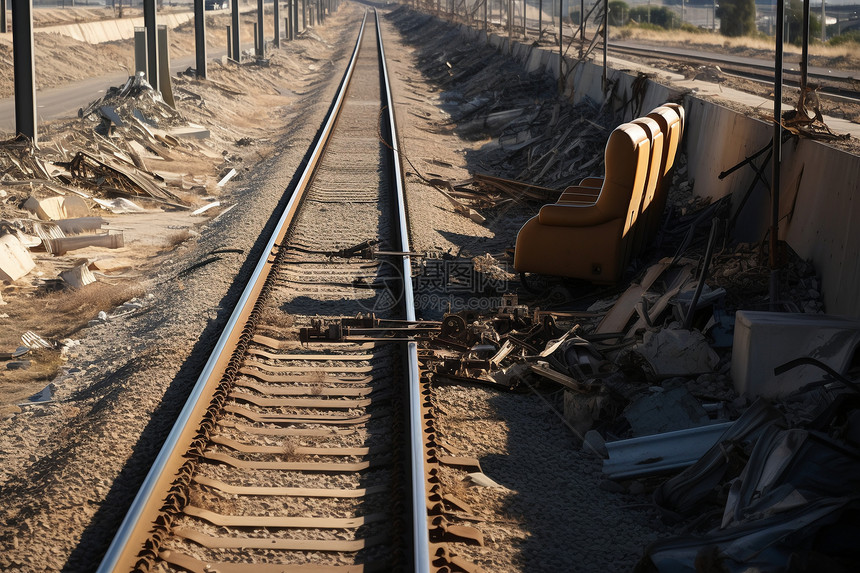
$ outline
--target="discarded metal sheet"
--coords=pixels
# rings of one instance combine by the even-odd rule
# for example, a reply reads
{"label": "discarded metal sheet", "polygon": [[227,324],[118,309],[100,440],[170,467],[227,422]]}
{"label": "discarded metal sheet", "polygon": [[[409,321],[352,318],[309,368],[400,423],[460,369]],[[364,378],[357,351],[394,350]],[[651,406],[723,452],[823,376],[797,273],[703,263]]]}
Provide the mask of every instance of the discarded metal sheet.
{"label": "discarded metal sheet", "polygon": [[665,328],[657,331],[648,331],[644,334],[642,343],[633,348],[632,353],[643,361],[647,375],[657,380],[679,376],[687,376],[712,372],[719,362],[719,358],[703,335],[697,331]]}
{"label": "discarded metal sheet", "polygon": [[722,423],[611,442],[605,442],[610,457],[603,462],[603,472],[611,479],[617,480],[658,474],[690,466],[714,445],[732,424],[732,422]]}
{"label": "discarded metal sheet", "polygon": [[764,400],[760,399],[755,402],[731,425],[711,448],[697,461],[681,473],[660,485],[654,492],[654,501],[660,507],[680,515],[687,515],[695,511],[699,504],[714,492],[715,488],[720,482],[735,477],[740,471],[736,463],[730,463],[740,458],[745,458],[744,448],[750,449],[766,427],[772,424],[784,424],[782,415]]}
{"label": "discarded metal sheet", "polygon": [[24,345],[32,349],[35,348],[39,348],[52,349],[54,346],[36,333],[32,331],[27,331],[21,336],[21,340]]}
{"label": "discarded metal sheet", "polygon": [[103,161],[98,159],[86,152],[80,150],[70,162],[58,164],[69,170],[74,180],[79,184],[91,189],[115,193],[123,193],[135,196],[144,196],[184,208],[179,197],[174,194],[164,187],[155,183],[150,176],[130,165],[122,165],[107,158]]}
{"label": "discarded metal sheet", "polygon": [[53,222],[66,235],[76,235],[88,232],[97,231],[101,229],[102,225],[106,223],[105,218],[88,216],[89,217],[82,217],[57,220]]}
{"label": "discarded metal sheet", "polygon": [[634,436],[643,436],[699,427],[709,423],[709,416],[696,398],[683,386],[676,387],[648,394],[640,397],[627,406],[623,414],[630,424]]}
{"label": "discarded metal sheet", "polygon": [[87,264],[85,263],[67,270],[60,273],[60,278],[71,287],[77,289],[81,288],[89,284],[96,282],[96,278],[89,269]]}
{"label": "discarded metal sheet", "polygon": [[108,210],[116,214],[136,213],[145,212],[146,210],[127,199],[122,197],[119,197],[109,200],[93,198],[93,201]]}
{"label": "discarded metal sheet", "polygon": [[46,221],[69,219],[81,217],[86,217],[90,215],[89,208],[84,200],[80,197],[73,195],[68,196],[52,197],[39,199],[35,197],[30,196],[24,204],[24,208],[32,212],[41,220]]}

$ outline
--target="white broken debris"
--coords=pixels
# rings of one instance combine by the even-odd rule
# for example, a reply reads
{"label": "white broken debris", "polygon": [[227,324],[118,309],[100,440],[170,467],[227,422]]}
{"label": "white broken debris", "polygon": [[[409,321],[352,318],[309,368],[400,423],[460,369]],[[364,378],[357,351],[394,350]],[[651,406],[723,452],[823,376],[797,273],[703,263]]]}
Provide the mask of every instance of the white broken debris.
{"label": "white broken debris", "polygon": [[704,335],[697,331],[667,328],[655,332],[647,330],[643,336],[643,342],[632,349],[630,353],[641,358],[647,365],[646,370],[650,370],[649,374],[656,380],[680,376],[686,376],[713,372],[719,362],[719,357],[709,344]]}
{"label": "white broken debris", "polygon": [[237,172],[235,168],[231,168],[229,172],[216,184],[218,187],[222,187],[231,179],[237,174]]}
{"label": "white broken debris", "polygon": [[17,236],[9,234],[0,237],[0,281],[12,282],[24,276],[35,268],[35,264],[26,248],[21,243]]}
{"label": "white broken debris", "polygon": [[59,197],[52,197],[41,199],[30,196],[24,204],[24,208],[32,212],[41,220],[46,221],[87,217],[90,213],[89,208],[84,200],[80,197],[73,195]]}
{"label": "white broken debris", "polygon": [[136,213],[145,212],[146,210],[129,200],[122,197],[108,200],[93,198],[95,202],[104,208],[116,214]]}
{"label": "white broken debris", "polygon": [[32,331],[27,331],[21,336],[21,340],[24,345],[30,348],[43,348],[50,349],[54,346],[48,342],[44,339]]}
{"label": "white broken debris", "polygon": [[60,273],[60,278],[70,286],[73,288],[78,289],[92,283],[96,282],[96,278],[89,269],[87,263],[85,263],[67,270]]}
{"label": "white broken debris", "polygon": [[216,200],[201,207],[192,212],[191,215],[194,216],[199,215],[214,207],[220,206],[221,202]]}

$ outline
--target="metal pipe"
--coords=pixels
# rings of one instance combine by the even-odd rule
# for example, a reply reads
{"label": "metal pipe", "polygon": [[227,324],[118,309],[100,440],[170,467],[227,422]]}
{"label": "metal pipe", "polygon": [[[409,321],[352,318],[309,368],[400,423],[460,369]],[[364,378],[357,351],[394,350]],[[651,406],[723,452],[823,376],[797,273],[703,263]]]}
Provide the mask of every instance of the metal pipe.
{"label": "metal pipe", "polygon": [[262,59],[265,55],[264,24],[264,7],[263,0],[257,0],[257,23],[255,33],[256,31],[256,56]]}
{"label": "metal pipe", "polygon": [[240,34],[239,29],[239,4],[238,0],[231,0],[231,11],[232,51],[229,55],[235,62],[241,62]]}
{"label": "metal pipe", "polygon": [[13,62],[16,134],[24,135],[32,141],[33,145],[37,145],[37,137],[34,50],[33,37],[32,0],[18,0],[12,12],[12,26]]}
{"label": "metal pipe", "polygon": [[[424,573],[430,571],[429,530],[427,520],[427,502],[425,498],[424,431],[422,420],[420,376],[417,352],[417,342],[407,342],[407,359],[409,394],[410,451],[411,455],[413,519],[413,572]],[[395,179],[397,190],[397,205],[400,240],[399,248],[405,252],[410,251],[401,162],[397,144],[395,110],[389,82],[382,41],[378,12],[376,12],[378,42],[386,103],[388,107]],[[410,255],[404,255],[401,270],[403,278],[405,316],[407,321],[415,321],[415,304],[411,281],[412,271]]]}
{"label": "metal pipe", "polygon": [[783,0],[778,0],[777,3],[774,84],[774,134],[773,138],[774,154],[772,168],[771,205],[771,219],[769,253],[769,265],[771,269],[769,295],[771,308],[774,309],[779,297],[779,283],[778,278],[779,260],[778,253],[780,176],[782,139],[781,134],[781,108],[783,73],[783,52],[784,4]]}
{"label": "metal pipe", "polygon": [[144,24],[146,29],[147,47],[147,80],[156,91],[159,91],[158,72],[158,58],[156,16],[156,0],[144,0]]}
{"label": "metal pipe", "polygon": [[206,61],[206,47],[205,12],[204,0],[194,0],[194,17],[195,31],[196,75],[200,78],[205,78],[207,74]]}
{"label": "metal pipe", "polygon": [[7,34],[7,4],[6,0],[0,0],[0,33]]}
{"label": "metal pipe", "polygon": [[279,13],[280,4],[279,0],[274,0],[273,4],[274,12],[273,20],[274,32],[274,47],[279,48],[280,46],[280,11]]}
{"label": "metal pipe", "polygon": [[810,0],[803,0],[802,37],[802,51],[800,67],[801,71],[800,89],[801,97],[803,97],[807,83],[808,76],[809,36]]}

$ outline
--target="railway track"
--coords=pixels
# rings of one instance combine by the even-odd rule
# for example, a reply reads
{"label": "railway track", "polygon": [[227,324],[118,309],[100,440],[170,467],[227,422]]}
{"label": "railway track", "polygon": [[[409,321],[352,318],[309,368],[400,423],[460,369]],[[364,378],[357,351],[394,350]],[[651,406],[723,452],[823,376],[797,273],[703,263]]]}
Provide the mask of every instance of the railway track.
{"label": "railway track", "polygon": [[[301,345],[295,336],[297,326],[309,326],[313,318],[336,318],[374,310],[380,318],[415,324],[409,272],[409,249],[399,161],[396,152],[379,140],[397,141],[377,17],[366,15],[346,74],[318,142],[256,269],[175,425],[102,562],[99,571],[159,571],[172,570],[233,572],[430,570],[430,536],[445,537],[438,518],[432,531],[428,530],[428,505],[434,487],[427,484],[432,428],[419,380],[416,343],[401,335],[399,343],[383,340]],[[372,261],[332,255],[360,241],[378,241],[377,248],[393,253]]]}
{"label": "railway track", "polygon": [[[721,71],[727,74],[770,85],[774,82],[773,63],[756,62],[753,58],[745,58],[716,54],[709,54],[679,49],[614,43],[610,43],[609,48],[610,52],[652,59],[677,61],[694,64],[719,65]],[[860,104],[857,73],[838,70],[819,70],[813,67],[808,72],[808,81],[819,86],[819,96]],[[787,65],[784,70],[783,80],[786,86],[798,87],[800,82],[800,69],[794,65]]]}

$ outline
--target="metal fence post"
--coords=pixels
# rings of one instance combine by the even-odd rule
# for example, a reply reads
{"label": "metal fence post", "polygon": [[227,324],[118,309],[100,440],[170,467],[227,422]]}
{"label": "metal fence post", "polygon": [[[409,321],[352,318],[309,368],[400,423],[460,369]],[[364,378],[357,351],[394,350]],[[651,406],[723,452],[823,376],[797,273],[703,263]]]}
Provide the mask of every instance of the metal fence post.
{"label": "metal fence post", "polygon": [[146,28],[142,27],[135,27],[134,32],[135,48],[134,46],[135,62],[135,75],[142,73],[145,78],[148,71],[147,53],[148,55],[147,45]]}
{"label": "metal fence post", "polygon": [[230,57],[237,62],[241,62],[241,56],[239,22],[239,4],[238,0],[232,0],[231,4],[232,44],[232,52],[230,53]]}
{"label": "metal fence post", "polygon": [[280,4],[279,0],[274,0],[273,4],[274,8],[273,25],[274,23],[274,47],[279,48],[280,46],[280,14],[279,7],[280,9]]}
{"label": "metal fence post", "polygon": [[16,133],[30,138],[35,146],[37,143],[36,107],[35,94],[35,73],[33,39],[32,0],[17,1],[12,14],[13,46],[14,86]]}
{"label": "metal fence post", "polygon": [[156,91],[159,91],[158,72],[158,49],[156,19],[156,0],[144,0],[144,24],[146,29],[147,49],[147,80]]}
{"label": "metal fence post", "polygon": [[258,58],[264,58],[265,54],[264,27],[264,5],[263,0],[257,0],[257,22],[255,26],[255,34],[256,54]]}
{"label": "metal fence post", "polygon": [[7,4],[6,0],[0,0],[0,33],[7,34]]}
{"label": "metal fence post", "polygon": [[196,59],[196,71],[197,77],[205,78],[207,73],[206,64],[206,41],[204,5],[204,0],[194,0],[195,43]]}

